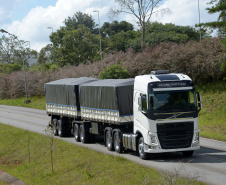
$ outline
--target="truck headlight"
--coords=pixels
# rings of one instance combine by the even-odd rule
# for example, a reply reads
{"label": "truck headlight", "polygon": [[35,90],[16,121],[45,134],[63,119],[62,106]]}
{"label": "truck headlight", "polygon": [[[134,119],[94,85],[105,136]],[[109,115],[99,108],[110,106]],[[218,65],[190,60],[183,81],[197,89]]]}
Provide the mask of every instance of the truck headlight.
{"label": "truck headlight", "polygon": [[194,135],[193,139],[193,143],[192,146],[194,147],[199,145],[199,132],[195,132]]}
{"label": "truck headlight", "polygon": [[158,141],[156,136],[152,135],[151,136],[151,145],[158,145]]}

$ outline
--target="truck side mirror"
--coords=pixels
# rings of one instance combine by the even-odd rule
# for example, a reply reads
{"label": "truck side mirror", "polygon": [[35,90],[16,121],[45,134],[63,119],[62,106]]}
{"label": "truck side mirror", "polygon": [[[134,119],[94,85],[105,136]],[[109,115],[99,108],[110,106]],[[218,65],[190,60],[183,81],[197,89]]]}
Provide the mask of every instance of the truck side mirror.
{"label": "truck side mirror", "polygon": [[196,92],[197,103],[198,111],[199,112],[202,108],[201,96],[199,92]]}

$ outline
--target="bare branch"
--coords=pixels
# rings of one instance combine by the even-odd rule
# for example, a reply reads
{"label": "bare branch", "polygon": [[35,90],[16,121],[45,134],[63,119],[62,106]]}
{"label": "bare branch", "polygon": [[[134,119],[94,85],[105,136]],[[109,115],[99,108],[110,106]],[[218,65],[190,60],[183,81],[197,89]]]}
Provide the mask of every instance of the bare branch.
{"label": "bare branch", "polygon": [[[142,29],[142,42],[141,44],[143,49],[145,37],[145,31],[147,23],[150,21],[152,15],[160,11],[158,9],[156,12],[155,9],[157,9],[160,2],[164,0],[115,0],[115,1],[118,5],[118,7],[114,9],[110,9],[109,13],[109,17],[113,17],[117,16],[122,13],[131,15],[135,16],[138,20]],[[161,9],[160,12],[163,14],[165,13],[167,9]]]}

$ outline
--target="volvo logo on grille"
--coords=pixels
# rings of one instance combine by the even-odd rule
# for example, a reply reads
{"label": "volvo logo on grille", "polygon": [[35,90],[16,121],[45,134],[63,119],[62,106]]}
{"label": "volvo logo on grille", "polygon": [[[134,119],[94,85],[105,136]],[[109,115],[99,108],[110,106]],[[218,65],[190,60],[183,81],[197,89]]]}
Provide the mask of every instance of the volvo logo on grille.
{"label": "volvo logo on grille", "polygon": [[169,119],[174,119],[178,117],[178,116],[182,114],[174,114],[174,115],[168,118]]}

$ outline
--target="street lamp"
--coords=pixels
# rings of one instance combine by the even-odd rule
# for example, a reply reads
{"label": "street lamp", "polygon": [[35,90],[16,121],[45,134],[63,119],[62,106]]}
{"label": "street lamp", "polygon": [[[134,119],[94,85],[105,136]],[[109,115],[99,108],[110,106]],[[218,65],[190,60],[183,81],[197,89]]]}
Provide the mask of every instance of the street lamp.
{"label": "street lamp", "polygon": [[53,32],[53,28],[51,27],[47,27],[47,29],[52,29],[52,34]]}
{"label": "street lamp", "polygon": [[100,25],[99,12],[98,10],[94,10],[93,12],[97,12],[98,14],[99,27],[99,31],[100,43],[100,53],[101,59],[102,61],[102,56],[101,43],[101,38],[100,29]]}
{"label": "street lamp", "polygon": [[[23,55],[23,62],[24,74],[25,88],[26,101],[23,102],[25,103],[29,103],[32,101],[28,100],[27,93],[27,89],[26,76],[26,72],[24,62],[25,58]],[[20,44],[21,48],[23,48],[23,47],[19,39],[14,35],[2,29],[0,29],[0,32],[5,33],[7,33],[12,36],[16,39],[17,39],[19,44]],[[29,42],[29,48],[30,46],[30,41],[25,41],[28,42]]]}
{"label": "street lamp", "polygon": [[30,41],[26,41],[23,43],[29,43],[29,57],[28,57],[30,60],[31,56],[30,43]]}
{"label": "street lamp", "polygon": [[201,31],[200,18],[200,13],[199,0],[198,1],[198,8],[199,16],[199,20],[200,32],[200,42],[201,40]]}

